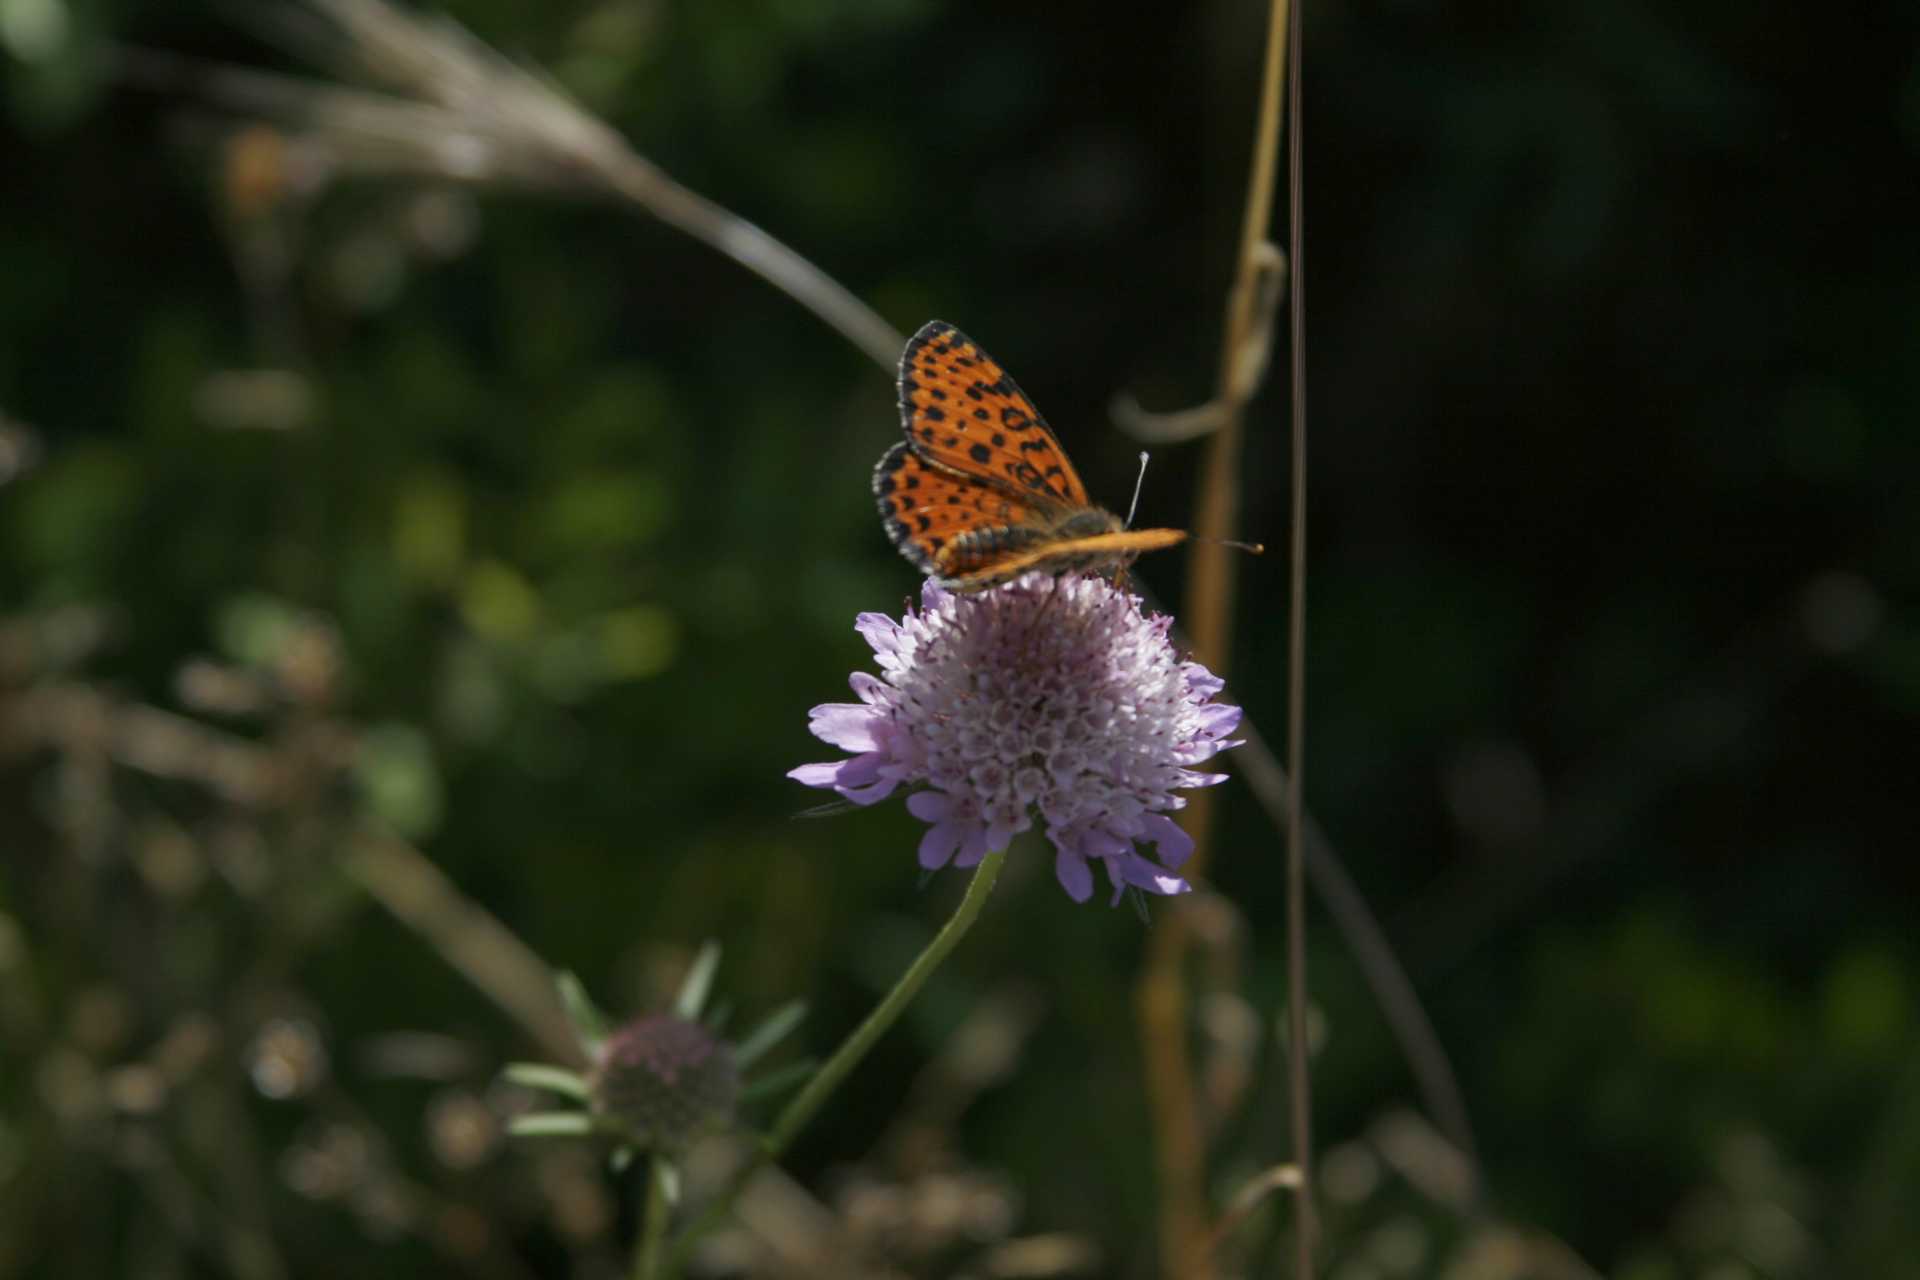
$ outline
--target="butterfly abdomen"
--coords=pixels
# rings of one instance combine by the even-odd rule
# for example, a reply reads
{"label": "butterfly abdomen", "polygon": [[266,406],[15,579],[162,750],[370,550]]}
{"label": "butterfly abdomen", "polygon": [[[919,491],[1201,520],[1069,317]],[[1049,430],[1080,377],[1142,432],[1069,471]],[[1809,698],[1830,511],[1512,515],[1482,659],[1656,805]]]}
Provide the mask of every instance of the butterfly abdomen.
{"label": "butterfly abdomen", "polygon": [[1033,526],[1017,525],[975,529],[959,533],[934,555],[935,571],[943,578],[950,579],[962,577],[1003,561],[1009,557],[1046,544],[1052,540],[1047,531]]}
{"label": "butterfly abdomen", "polygon": [[1088,506],[1068,512],[1046,532],[1051,540],[1066,541],[1122,531],[1124,526],[1121,521],[1111,513],[1099,507]]}

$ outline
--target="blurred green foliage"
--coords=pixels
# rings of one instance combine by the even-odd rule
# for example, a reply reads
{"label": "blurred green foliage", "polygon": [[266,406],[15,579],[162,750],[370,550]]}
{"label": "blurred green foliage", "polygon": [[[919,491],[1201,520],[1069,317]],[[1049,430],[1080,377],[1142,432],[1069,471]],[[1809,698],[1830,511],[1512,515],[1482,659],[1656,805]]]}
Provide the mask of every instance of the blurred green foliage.
{"label": "blurred green foliage", "polygon": [[[916,584],[876,529],[865,475],[896,430],[889,378],[780,294],[669,229],[616,208],[415,183],[359,181],[253,207],[231,124],[191,98],[118,85],[115,50],[130,44],[253,66],[296,66],[215,4],[0,0],[0,694],[18,713],[0,741],[0,1275],[605,1274],[620,1200],[593,1162],[458,1145],[524,1033],[339,869],[357,822],[382,819],[542,955],[629,1012],[658,1006],[701,938],[725,941],[730,998],[753,1014],[806,997],[808,1051],[828,1049],[936,927],[958,884],[916,888],[915,823],[893,806],[815,822],[785,769],[822,755],[804,715],[864,662],[853,614],[894,607]],[[1917,8],[1535,4],[1310,6],[1307,77],[1314,520],[1307,795],[1407,959],[1464,1079],[1495,1211],[1621,1277],[1909,1275],[1920,1252],[1920,970],[1911,742],[1920,702],[1920,53]],[[935,314],[979,337],[1047,410],[1098,495],[1125,492],[1134,447],[1103,424],[1116,389],[1169,408],[1206,394],[1250,131],[1260,7],[1219,4],[1116,21],[1113,5],[774,0],[748,4],[463,0],[451,12],[485,40],[544,66],[665,170],[797,246],[907,331]],[[1132,1001],[1143,936],[1131,914],[1070,907],[1037,857],[1015,860],[981,927],[792,1161],[807,1183],[885,1177],[887,1118],[968,1013],[996,999],[1039,1002],[1013,1072],[949,1125],[953,1156],[1009,1187],[1021,1227],[1096,1241],[1105,1274],[1149,1275],[1153,1200]],[[1394,1155],[1410,1081],[1347,955],[1316,922],[1317,1122],[1329,1153],[1329,1257],[1345,1277],[1496,1273],[1486,1240],[1423,1196]],[[1285,1149],[1277,1055],[1284,917],[1277,837],[1231,794],[1215,875],[1248,927],[1228,998],[1257,1017],[1252,1084],[1215,1148],[1220,1197]],[[1234,693],[1276,740],[1283,706],[1284,558],[1243,564]],[[271,804],[191,740],[172,775],[114,761],[111,707],[178,715],[267,760]],[[1276,544],[1284,517],[1284,387],[1257,403],[1244,476],[1248,534]],[[1186,523],[1192,451],[1168,449],[1149,472],[1144,522]],[[1165,556],[1139,573],[1174,601],[1180,564]],[[1261,1259],[1284,1226],[1270,1211],[1247,1234]]]}

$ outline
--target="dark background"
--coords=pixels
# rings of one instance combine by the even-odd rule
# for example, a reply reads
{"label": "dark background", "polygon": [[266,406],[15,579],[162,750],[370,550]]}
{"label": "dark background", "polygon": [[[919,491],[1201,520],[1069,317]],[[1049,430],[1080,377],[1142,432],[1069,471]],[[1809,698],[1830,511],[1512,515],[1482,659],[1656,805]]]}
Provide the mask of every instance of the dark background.
{"label": "dark background", "polygon": [[[720,990],[748,1015],[807,997],[806,1049],[824,1055],[945,916],[960,877],[917,888],[916,823],[895,804],[819,822],[785,769],[834,754],[806,736],[806,713],[868,661],[852,615],[897,608],[916,582],[879,533],[866,473],[896,433],[890,377],[764,282],[671,230],[616,206],[399,180],[337,183],[301,205],[254,208],[233,185],[232,117],[114,80],[116,42],[295,70],[247,7],[0,0],[0,697],[38,709],[0,737],[0,1275],[607,1274],[629,1219],[590,1156],[487,1139],[499,1063],[537,1053],[520,1029],[340,869],[355,824],[388,821],[537,951],[626,1013],[655,1006],[702,938],[725,944]],[[1308,7],[1306,210],[1313,495],[1307,797],[1411,970],[1464,1084],[1499,1229],[1557,1242],[1612,1277],[1920,1275],[1920,964],[1911,735],[1920,698],[1920,10],[1911,4],[1397,4]],[[1009,367],[1050,417],[1097,496],[1122,506],[1135,450],[1106,416],[1116,390],[1171,409],[1209,394],[1245,179],[1263,15],[1254,3],[1121,11],[1111,4],[458,2],[450,13],[489,42],[545,67],[672,175],[784,238],[908,331],[932,315],[958,323]],[[1016,1063],[940,1127],[949,1162],[999,1190],[1016,1234],[1071,1232],[1098,1247],[1093,1274],[1152,1275],[1155,1197],[1132,1002],[1146,935],[1130,911],[1071,905],[1025,848],[973,937],[795,1152],[790,1169],[842,1212],[857,1186],[917,1178],[880,1140],[922,1068],[981,1007],[1021,1008]],[[1327,1258],[1347,1276],[1492,1275],[1487,1228],[1434,1197],[1392,1142],[1414,1087],[1350,958],[1315,911],[1316,1125],[1329,1165]],[[1216,996],[1254,1025],[1250,1083],[1210,1151],[1217,1200],[1285,1152],[1279,839],[1234,781],[1212,870],[1244,928]],[[284,787],[244,805],[103,747],[99,707],[164,709],[266,754]],[[1242,563],[1230,692],[1276,742],[1284,717],[1285,557]],[[1286,521],[1284,364],[1248,418],[1245,533],[1280,545]],[[1190,523],[1196,449],[1159,450],[1140,519]],[[1250,1266],[1279,1255],[1284,1216],[1260,1214],[1242,1235]],[[947,1274],[973,1245],[908,1250],[907,1274]],[[1139,568],[1162,599],[1179,599],[1179,556]]]}

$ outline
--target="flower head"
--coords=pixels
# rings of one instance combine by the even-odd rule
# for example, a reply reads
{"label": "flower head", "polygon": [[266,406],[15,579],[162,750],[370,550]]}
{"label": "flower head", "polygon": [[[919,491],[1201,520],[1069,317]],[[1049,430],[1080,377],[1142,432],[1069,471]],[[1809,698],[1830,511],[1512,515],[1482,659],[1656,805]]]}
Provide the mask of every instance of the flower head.
{"label": "flower head", "polygon": [[729,1117],[739,1094],[740,1073],[731,1047],[699,1022],[665,1013],[642,1017],[617,1030],[601,1045],[586,1082],[591,1110],[618,1122],[647,1145],[677,1151],[705,1130],[717,1127]]}
{"label": "flower head", "polygon": [[584,1074],[566,1067],[530,1062],[508,1064],[504,1078],[524,1087],[558,1095],[580,1105],[554,1110],[525,1111],[510,1118],[509,1131],[517,1136],[548,1138],[611,1135],[621,1142],[614,1152],[615,1168],[623,1166],[636,1148],[651,1150],[657,1160],[676,1157],[694,1137],[729,1124],[741,1099],[789,1088],[814,1070],[811,1061],[791,1064],[748,1082],[742,1075],[801,1022],[805,1007],[793,1002],[773,1012],[739,1042],[724,1040],[701,1016],[720,958],[720,948],[710,941],[697,954],[679,988],[672,1010],[644,1015],[614,1029],[573,973],[556,974],[559,997],[589,1066]]}
{"label": "flower head", "polygon": [[[1159,894],[1185,893],[1191,887],[1174,873],[1193,850],[1192,841],[1166,814],[1185,805],[1182,789],[1216,784],[1225,776],[1191,768],[1228,746],[1241,710],[1212,700],[1224,683],[1197,663],[1181,661],[1169,641],[1170,618],[1142,615],[1139,600],[1098,577],[1031,575],[978,594],[954,594],[929,581],[918,613],[909,608],[900,622],[874,613],[860,614],[855,627],[873,648],[883,677],[856,671],[849,681],[860,702],[814,707],[811,728],[817,737],[854,755],[847,760],[797,767],[789,776],[866,806],[908,786],[908,811],[930,824],[918,850],[922,867],[970,866],[1039,820],[1056,851],[1055,873],[1070,897],[1083,902],[1092,894],[1091,861],[1103,864],[1117,900],[1128,886]],[[1136,851],[1143,840],[1157,847],[1158,864]]]}

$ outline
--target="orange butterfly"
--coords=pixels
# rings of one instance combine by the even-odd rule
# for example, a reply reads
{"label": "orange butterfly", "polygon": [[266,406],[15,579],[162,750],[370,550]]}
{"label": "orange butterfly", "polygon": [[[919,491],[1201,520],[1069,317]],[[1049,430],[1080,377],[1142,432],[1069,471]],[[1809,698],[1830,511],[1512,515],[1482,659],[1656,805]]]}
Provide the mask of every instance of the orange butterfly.
{"label": "orange butterfly", "polygon": [[899,364],[899,402],[906,439],[885,452],[874,469],[873,488],[888,536],[909,561],[947,587],[967,591],[1006,582],[1026,572],[1108,572],[1122,568],[1140,553],[1174,545],[1189,537],[1185,531],[1169,529],[1129,530],[1115,515],[1091,503],[1080,480],[1037,409],[999,365],[950,324],[932,320],[908,341]]}

